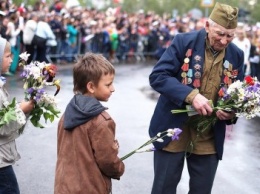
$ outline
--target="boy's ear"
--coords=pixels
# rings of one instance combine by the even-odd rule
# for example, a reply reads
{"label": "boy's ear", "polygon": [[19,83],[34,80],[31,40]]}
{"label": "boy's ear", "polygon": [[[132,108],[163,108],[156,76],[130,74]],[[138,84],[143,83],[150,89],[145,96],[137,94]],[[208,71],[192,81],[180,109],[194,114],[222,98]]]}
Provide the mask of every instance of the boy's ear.
{"label": "boy's ear", "polygon": [[88,91],[93,94],[94,92],[94,83],[92,82],[88,82],[86,86],[87,87],[87,91]]}

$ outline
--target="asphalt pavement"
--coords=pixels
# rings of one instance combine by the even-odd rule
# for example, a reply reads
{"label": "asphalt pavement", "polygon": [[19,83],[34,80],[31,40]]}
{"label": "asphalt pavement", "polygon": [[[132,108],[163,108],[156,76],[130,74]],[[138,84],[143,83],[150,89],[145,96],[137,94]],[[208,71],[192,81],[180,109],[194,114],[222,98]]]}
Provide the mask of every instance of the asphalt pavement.
{"label": "asphalt pavement", "polygon": [[[103,104],[109,108],[108,112],[112,116],[116,123],[116,136],[120,144],[119,155],[120,157],[137,148],[149,139],[148,132],[148,127],[156,102],[158,95],[149,87],[148,76],[153,66],[153,62],[148,62],[145,64],[116,64],[116,75],[114,83],[116,92],[111,96],[110,101]],[[260,148],[260,119],[258,117],[250,120],[240,118],[237,123],[233,128],[228,128],[223,160],[220,162],[213,188],[212,194],[256,194],[260,193]],[[57,128],[58,118],[52,123],[47,123],[44,129],[35,128],[28,122],[24,133],[17,140],[17,145],[21,158],[14,166],[18,181],[20,186],[21,194],[53,194],[55,170],[56,158]],[[125,160],[126,170],[120,181],[113,180],[113,194],[150,194],[153,178],[153,153],[139,153]],[[72,89],[73,85],[72,76],[72,69],[71,65],[59,65],[58,68],[57,78],[61,80],[61,91],[57,96],[58,106],[62,112],[73,95]],[[18,74],[14,77],[8,77],[8,89],[11,96],[16,96],[20,101],[23,97],[22,81]],[[178,188],[178,194],[184,194],[188,192],[188,183],[189,179],[186,167],[185,167],[181,181]],[[55,92],[55,87],[48,92]]]}

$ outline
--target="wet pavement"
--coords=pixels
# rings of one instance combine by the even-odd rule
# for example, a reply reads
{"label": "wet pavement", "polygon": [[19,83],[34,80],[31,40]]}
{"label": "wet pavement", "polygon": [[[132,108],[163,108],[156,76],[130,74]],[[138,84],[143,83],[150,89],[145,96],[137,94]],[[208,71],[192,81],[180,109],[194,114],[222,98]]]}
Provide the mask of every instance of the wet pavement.
{"label": "wet pavement", "polygon": [[[149,86],[148,80],[148,76],[151,71],[153,62],[149,65],[141,64],[120,64],[116,65],[116,76],[114,84],[116,90],[108,102],[103,104],[109,108],[108,111],[115,121],[117,125],[117,131],[116,135],[120,145],[119,156],[122,156],[143,144],[149,137],[147,132],[150,120],[156,103],[157,93],[153,92]],[[220,162],[213,188],[212,194],[256,194],[260,193],[260,133],[260,118],[256,118],[249,120],[241,118],[234,127],[227,130],[227,135],[223,160]],[[18,150],[22,157],[14,166],[18,181],[20,186],[21,194],[53,194],[54,179],[56,156],[56,143],[57,123],[57,119],[52,123],[47,123],[44,129],[35,128],[28,122],[25,132],[17,140]],[[113,194],[150,194],[153,178],[153,153],[139,153],[125,160],[126,169],[124,174],[120,181],[113,180]],[[70,65],[59,66],[57,78],[62,79],[61,83],[62,87],[60,92],[57,96],[58,106],[63,112],[67,104],[73,95],[72,88],[72,74]],[[17,77],[8,77],[8,89],[11,96],[16,96],[19,101],[23,98],[22,80]],[[184,194],[188,192],[188,175],[186,167],[183,172],[183,176],[178,188],[178,194]],[[55,92],[55,88],[51,88],[49,92]]]}

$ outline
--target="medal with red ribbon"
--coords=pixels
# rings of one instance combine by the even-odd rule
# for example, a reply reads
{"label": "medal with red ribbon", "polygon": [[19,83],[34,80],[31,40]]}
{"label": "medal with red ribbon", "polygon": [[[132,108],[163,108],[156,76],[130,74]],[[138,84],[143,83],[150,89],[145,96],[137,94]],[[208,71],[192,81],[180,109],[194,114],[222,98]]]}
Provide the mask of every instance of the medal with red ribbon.
{"label": "medal with red ribbon", "polygon": [[223,97],[224,93],[224,92],[229,86],[231,84],[234,82],[238,74],[238,70],[233,70],[233,65],[227,60],[225,60],[223,64],[224,68],[223,73],[223,82],[222,86],[219,91],[218,93],[220,97]]}
{"label": "medal with red ribbon", "polygon": [[191,81],[191,77],[188,76],[192,76],[191,75],[189,71],[189,64],[190,60],[189,56],[190,58],[192,54],[192,49],[188,49],[185,56],[187,57],[184,58],[184,62],[181,68],[183,72],[181,74],[182,79],[182,83],[186,85],[190,83]]}
{"label": "medal with red ribbon", "polygon": [[201,65],[198,63],[201,61],[201,57],[198,55],[197,54],[194,58],[194,59],[196,62],[196,64],[194,66],[195,73],[194,74],[195,79],[194,80],[193,85],[195,88],[199,88],[201,85],[201,80],[200,82],[201,78]]}

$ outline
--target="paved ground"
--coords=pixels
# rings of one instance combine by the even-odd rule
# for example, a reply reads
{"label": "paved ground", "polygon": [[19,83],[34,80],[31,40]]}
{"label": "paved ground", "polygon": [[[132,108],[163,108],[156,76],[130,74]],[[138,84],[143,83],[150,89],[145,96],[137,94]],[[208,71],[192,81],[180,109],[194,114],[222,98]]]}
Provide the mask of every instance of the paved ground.
{"label": "paved ground", "polygon": [[[116,74],[115,85],[116,91],[112,96],[109,102],[103,104],[109,107],[109,112],[117,124],[117,137],[120,143],[120,150],[119,155],[122,156],[136,148],[148,140],[148,126],[156,101],[151,98],[156,98],[158,95],[151,91],[148,82],[148,76],[153,65],[132,64],[126,64],[122,65],[116,65]],[[260,119],[256,118],[251,120],[239,119],[237,124],[232,130],[228,130],[228,136],[225,143],[225,151],[223,160],[220,163],[212,193],[213,194],[258,194],[260,190],[260,165],[259,161],[260,157]],[[54,123],[49,124],[43,129],[35,129],[29,122],[24,133],[17,141],[18,149],[22,157],[14,166],[20,186],[21,194],[52,194],[53,190],[56,155],[56,143],[57,119]],[[113,194],[150,194],[153,177],[152,158],[152,153],[143,153],[137,154],[125,160],[126,170],[124,175],[120,181],[113,181]],[[56,97],[59,103],[59,107],[63,112],[66,105],[73,95],[72,90],[72,86],[71,67],[67,65],[59,68],[57,77],[61,79],[62,88],[60,94]],[[11,95],[16,95],[19,101],[23,97],[22,80],[11,77],[8,84],[9,90]],[[183,176],[178,189],[178,194],[185,194],[188,190],[188,181],[187,170],[184,169]]]}

